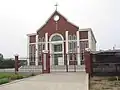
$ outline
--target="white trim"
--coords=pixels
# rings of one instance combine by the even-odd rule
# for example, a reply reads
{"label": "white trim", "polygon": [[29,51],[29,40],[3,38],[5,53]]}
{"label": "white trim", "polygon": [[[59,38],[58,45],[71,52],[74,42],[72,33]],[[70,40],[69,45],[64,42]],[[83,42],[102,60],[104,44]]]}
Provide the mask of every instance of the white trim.
{"label": "white trim", "polygon": [[78,41],[88,41],[88,39],[81,39]]}
{"label": "white trim", "polygon": [[51,41],[53,42],[48,42],[54,44],[59,44],[65,42],[63,41]]}
{"label": "white trim", "polygon": [[80,38],[79,31],[76,32],[77,40],[77,62],[79,66],[81,64],[80,59],[80,39],[79,41]]}
{"label": "white trim", "polygon": [[[48,41],[48,43],[57,43],[66,42],[66,40],[61,40],[63,41]],[[68,40],[68,42],[76,42],[78,40]],[[78,41],[88,41],[88,39],[81,39]],[[44,43],[45,45],[45,42],[38,42],[38,44]],[[29,43],[32,44],[37,44],[35,43]]]}
{"label": "white trim", "polygon": [[45,50],[48,50],[48,33],[45,33]]}
{"label": "white trim", "polygon": [[37,28],[37,33],[41,28],[42,30],[43,26],[45,26],[49,20],[54,14],[56,11],[54,11],[48,19],[46,19],[45,23],[42,25],[41,26],[38,30]]}
{"label": "white trim", "polygon": [[66,55],[68,52],[68,31],[65,32],[66,42]]}
{"label": "white trim", "polygon": [[35,33],[30,33],[32,34],[27,34],[27,36],[29,36],[38,35]]}
{"label": "white trim", "polygon": [[30,64],[29,54],[30,50],[29,52],[30,45],[29,47],[30,44],[29,43],[30,37],[28,35],[27,40],[27,58],[28,56],[27,63],[28,67]]}
{"label": "white trim", "polygon": [[74,26],[80,28],[72,22],[71,22],[64,16],[58,11],[57,11],[60,15],[66,19],[66,21]]}
{"label": "white trim", "polygon": [[86,78],[85,82],[86,86],[86,90],[89,90],[89,74],[87,72],[86,75],[85,80]]}
{"label": "white trim", "polygon": [[52,38],[52,37],[56,35],[60,36],[62,39],[63,42],[64,40],[64,39],[62,35],[58,33],[55,33],[51,35],[49,39],[50,42]]}
{"label": "white trim", "polygon": [[46,59],[46,54],[43,54],[43,60],[44,58],[43,63],[44,61],[43,65],[44,63],[43,67],[44,65],[44,70],[46,70],[46,61],[47,57]]}
{"label": "white trim", "polygon": [[38,66],[38,35],[36,35],[36,56],[35,65]]}
{"label": "white trim", "polygon": [[88,31],[88,37],[89,49],[93,48],[92,47],[92,40],[91,31]]}
{"label": "white trim", "polygon": [[83,28],[79,29],[79,31],[90,31],[92,29],[90,28]]}
{"label": "white trim", "polygon": [[69,53],[68,48],[68,31],[65,32],[66,40],[66,44],[65,42],[66,48],[67,60],[67,65],[69,65],[69,58],[68,51]]}
{"label": "white trim", "polygon": [[29,45],[33,45],[37,43],[29,43]]}

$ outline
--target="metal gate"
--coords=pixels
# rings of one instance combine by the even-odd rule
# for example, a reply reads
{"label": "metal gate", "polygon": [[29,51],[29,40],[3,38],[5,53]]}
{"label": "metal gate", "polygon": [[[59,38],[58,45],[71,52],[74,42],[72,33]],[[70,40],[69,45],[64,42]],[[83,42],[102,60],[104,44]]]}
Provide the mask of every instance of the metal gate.
{"label": "metal gate", "polygon": [[[77,65],[77,59],[76,58],[77,54],[76,53],[72,53],[70,54],[61,54],[63,55],[59,54],[50,54],[50,71],[53,72],[59,72],[57,71],[62,72],[74,72],[82,70],[84,70],[84,65]],[[70,59],[67,59],[68,58]],[[82,64],[82,61],[81,62]]]}
{"label": "metal gate", "polygon": [[[84,65],[77,65],[77,61],[76,57],[77,55],[76,53],[64,54],[59,53],[55,54],[57,53],[51,54],[47,53],[43,53],[41,54],[37,57],[22,58],[18,58],[18,60],[23,59],[21,60],[25,59],[24,60],[26,59],[26,62],[29,58],[29,67],[28,65],[24,65],[19,68],[19,72],[36,72],[43,73],[58,72],[71,72],[82,71],[80,70],[84,71],[85,68]],[[38,60],[37,64],[39,65],[36,65],[36,59]]]}

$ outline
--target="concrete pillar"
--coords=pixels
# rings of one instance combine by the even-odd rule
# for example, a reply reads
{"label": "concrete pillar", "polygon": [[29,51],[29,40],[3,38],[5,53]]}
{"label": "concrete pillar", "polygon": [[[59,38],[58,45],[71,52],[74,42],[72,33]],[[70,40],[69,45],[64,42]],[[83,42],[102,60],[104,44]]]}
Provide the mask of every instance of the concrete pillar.
{"label": "concrete pillar", "polygon": [[35,65],[38,66],[38,35],[36,35],[36,53],[35,56],[36,54],[35,60],[36,58],[35,62]]}
{"label": "concrete pillar", "polygon": [[30,37],[28,35],[27,40],[27,64],[29,67],[30,63],[29,51],[30,45],[29,47],[30,43],[29,40],[30,42]]}
{"label": "concrete pillar", "polygon": [[80,57],[80,38],[79,31],[76,32],[77,40],[77,64],[80,65],[81,64]]}
{"label": "concrete pillar", "polygon": [[65,46],[66,44],[66,49],[67,59],[67,63],[69,66],[69,61],[68,48],[68,31],[66,31],[65,34],[66,39],[66,43]]}

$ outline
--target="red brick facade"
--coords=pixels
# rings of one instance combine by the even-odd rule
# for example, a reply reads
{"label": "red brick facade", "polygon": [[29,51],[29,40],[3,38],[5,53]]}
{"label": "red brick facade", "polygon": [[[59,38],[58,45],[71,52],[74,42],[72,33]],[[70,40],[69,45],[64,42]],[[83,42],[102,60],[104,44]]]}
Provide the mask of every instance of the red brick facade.
{"label": "red brick facade", "polygon": [[[88,34],[89,30],[88,29],[80,30],[79,31],[79,27],[70,22],[62,15],[57,11],[55,11],[44,25],[37,30],[36,35],[34,34],[29,35],[29,44],[32,44],[30,45],[29,46],[29,57],[33,56],[31,57],[34,58],[34,60],[31,59],[30,62],[32,66],[32,64],[35,65],[35,61],[35,57],[39,58],[39,55],[39,51],[38,54],[36,54],[36,50],[37,50],[36,44],[33,43],[36,43],[37,39],[38,39],[38,42],[37,43],[40,42],[41,39],[41,41],[46,43],[45,39],[45,35],[47,32],[48,36],[48,41],[49,43],[47,43],[47,47],[50,52],[50,43],[52,41],[49,41],[51,36],[56,33],[61,35],[62,37],[63,35],[63,46],[61,46],[65,48],[64,49],[62,53],[62,54],[66,54],[66,39],[67,41],[66,35],[66,31],[68,31],[68,44],[69,42],[69,38],[71,35],[73,39],[73,36],[76,36],[76,41],[72,41],[75,42],[76,42],[76,53],[79,54],[80,54],[80,58],[83,59],[83,53],[85,49],[85,48],[89,48],[90,47],[89,42],[90,44],[89,38],[90,40],[89,36],[89,32]],[[54,20],[54,16],[57,15],[59,16],[59,20],[57,21]],[[73,60],[72,60],[68,62],[70,63],[68,64],[75,64],[73,63],[77,64],[77,60],[73,62]],[[64,56],[64,64],[66,64],[66,61],[65,61],[67,57]],[[79,37],[78,38],[77,36],[77,32],[79,33]],[[77,52],[79,48],[80,52],[79,53]],[[44,46],[43,44],[44,48],[46,48],[45,45]],[[39,59],[38,62],[39,63],[40,63]],[[74,56],[77,57],[77,55]],[[79,47],[78,45],[79,42]],[[37,55],[38,55],[37,57],[36,55]],[[79,41],[78,39],[79,38]]]}

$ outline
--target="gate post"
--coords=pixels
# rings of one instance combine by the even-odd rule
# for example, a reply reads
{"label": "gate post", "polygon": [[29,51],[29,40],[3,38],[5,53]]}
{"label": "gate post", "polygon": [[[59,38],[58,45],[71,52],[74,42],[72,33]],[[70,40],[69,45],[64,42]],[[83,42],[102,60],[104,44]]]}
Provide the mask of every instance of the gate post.
{"label": "gate post", "polygon": [[50,56],[47,50],[44,50],[42,54],[42,73],[50,73]]}
{"label": "gate post", "polygon": [[92,74],[92,61],[90,51],[85,51],[84,55],[85,63],[85,67],[86,73]]}
{"label": "gate post", "polygon": [[68,72],[68,66],[67,55],[69,54],[64,54],[65,58],[65,62],[66,68],[66,72]]}
{"label": "gate post", "polygon": [[18,55],[16,53],[15,58],[15,74],[19,73],[18,72],[18,67],[19,69],[18,63],[19,65]]}
{"label": "gate post", "polygon": [[75,57],[75,53],[73,53],[73,55],[74,59],[73,57],[74,65],[74,72],[76,72],[76,62]]}

